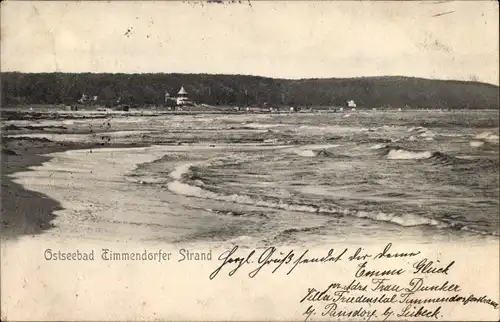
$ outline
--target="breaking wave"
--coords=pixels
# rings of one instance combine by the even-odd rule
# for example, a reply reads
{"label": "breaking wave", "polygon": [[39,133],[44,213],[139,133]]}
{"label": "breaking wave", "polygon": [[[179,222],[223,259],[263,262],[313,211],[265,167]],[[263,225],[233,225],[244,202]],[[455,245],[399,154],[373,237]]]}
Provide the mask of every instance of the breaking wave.
{"label": "breaking wave", "polygon": [[474,137],[474,140],[469,143],[471,147],[475,147],[477,148],[485,146],[494,146],[499,144],[499,138],[498,134],[494,134],[491,132],[482,132]]}
{"label": "breaking wave", "polygon": [[387,159],[398,160],[417,160],[428,159],[432,158],[435,154],[440,152],[424,151],[415,151],[396,146],[378,144],[370,148],[372,149],[381,151],[381,155],[385,156]]}
{"label": "breaking wave", "polygon": [[387,158],[390,159],[395,160],[424,159],[428,159],[432,157],[432,152],[428,151],[418,152],[410,151],[402,149],[391,149],[387,154]]}
{"label": "breaking wave", "polygon": [[499,140],[499,136],[490,132],[484,132],[475,136],[475,139],[484,141],[490,143],[494,143],[498,144]]}
{"label": "breaking wave", "polygon": [[484,142],[482,141],[471,141],[470,144],[471,147],[480,147],[484,146]]}
{"label": "breaking wave", "polygon": [[299,150],[295,152],[297,155],[305,157],[315,157],[317,153],[312,150]]}
{"label": "breaking wave", "polygon": [[[333,205],[328,207],[311,204],[302,204],[289,202],[267,196],[264,198],[240,194],[225,194],[214,192],[204,188],[186,183],[182,180],[188,172],[191,164],[182,164],[171,173],[171,177],[176,179],[167,184],[167,188],[171,191],[177,194],[198,198],[216,200],[233,203],[277,209],[289,211],[315,213],[319,215],[342,216],[349,216],[394,224],[405,227],[425,226],[429,226],[440,229],[451,228],[451,229],[470,230],[466,225],[455,222],[446,222],[436,219],[429,218],[425,216],[408,213],[400,214],[380,212],[359,211],[352,209],[348,209]],[[483,234],[490,234],[487,232],[477,232]]]}
{"label": "breaking wave", "polygon": [[415,151],[396,146],[378,144],[371,147],[371,149],[380,150],[382,155],[391,160],[426,160],[438,165],[466,165],[488,167],[497,165],[497,163],[487,159],[469,159],[457,157],[438,151]]}
{"label": "breaking wave", "polygon": [[331,152],[326,149],[322,149],[318,150],[298,150],[294,151],[297,155],[305,157],[335,157],[336,155],[332,152]]}

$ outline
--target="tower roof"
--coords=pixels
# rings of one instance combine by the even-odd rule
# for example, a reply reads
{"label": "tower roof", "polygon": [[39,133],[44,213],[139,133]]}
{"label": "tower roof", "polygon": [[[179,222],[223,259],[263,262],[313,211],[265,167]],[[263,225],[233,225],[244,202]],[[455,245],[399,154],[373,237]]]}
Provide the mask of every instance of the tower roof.
{"label": "tower roof", "polygon": [[182,86],[178,93],[179,95],[183,95],[187,94],[187,93],[184,88],[183,86]]}

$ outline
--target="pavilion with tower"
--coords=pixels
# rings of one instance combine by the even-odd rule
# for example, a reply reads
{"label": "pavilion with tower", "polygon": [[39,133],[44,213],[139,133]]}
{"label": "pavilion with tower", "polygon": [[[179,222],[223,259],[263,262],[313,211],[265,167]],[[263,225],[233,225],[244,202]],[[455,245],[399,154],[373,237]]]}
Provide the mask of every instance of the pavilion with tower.
{"label": "pavilion with tower", "polygon": [[182,106],[190,104],[189,97],[188,99],[188,94],[182,85],[181,88],[177,94],[177,96],[176,101],[178,106]]}

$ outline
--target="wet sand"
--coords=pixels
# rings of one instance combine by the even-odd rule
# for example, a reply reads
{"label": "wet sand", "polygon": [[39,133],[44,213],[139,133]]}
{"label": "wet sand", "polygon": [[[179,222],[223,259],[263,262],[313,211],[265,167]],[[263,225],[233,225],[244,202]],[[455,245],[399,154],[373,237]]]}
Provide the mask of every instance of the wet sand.
{"label": "wet sand", "polygon": [[[1,150],[1,205],[0,236],[10,238],[22,235],[38,234],[54,226],[52,222],[55,218],[54,212],[62,209],[59,201],[50,198],[44,194],[29,190],[11,180],[10,176],[16,172],[27,171],[32,167],[38,166],[51,159],[47,154],[77,149],[91,149],[105,146],[138,146],[138,144],[108,144],[101,142],[55,142],[48,139],[24,136],[35,130],[32,125],[20,126],[9,125],[3,127]],[[48,127],[49,131],[64,129],[64,133],[70,135],[79,129],[68,127]],[[15,132],[20,137],[4,137]]]}
{"label": "wet sand", "polygon": [[11,180],[8,176],[16,172],[28,170],[29,167],[40,165],[50,159],[43,154],[75,148],[74,144],[59,145],[52,142],[46,142],[41,140],[29,139],[11,139],[3,138],[2,145],[1,172],[1,180],[2,184],[1,195],[1,213],[2,217],[1,224],[1,236],[14,236],[28,234],[36,234],[51,227],[51,222],[54,218],[53,212],[61,209],[58,201],[49,198],[43,194],[28,190]]}

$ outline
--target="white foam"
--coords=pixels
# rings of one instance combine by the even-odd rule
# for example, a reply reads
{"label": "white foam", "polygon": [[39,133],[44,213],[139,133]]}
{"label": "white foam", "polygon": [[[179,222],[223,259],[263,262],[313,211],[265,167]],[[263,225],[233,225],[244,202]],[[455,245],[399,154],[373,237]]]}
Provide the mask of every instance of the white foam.
{"label": "white foam", "polygon": [[274,128],[274,127],[285,126],[282,124],[271,124],[253,123],[248,123],[244,126],[247,127],[259,129],[263,129]]}
{"label": "white foam", "polygon": [[182,175],[188,172],[190,168],[193,164],[191,163],[184,163],[186,164],[182,164],[174,169],[175,170],[171,172],[170,175],[173,179],[180,180],[182,177]]}
{"label": "white foam", "polygon": [[422,216],[419,216],[405,213],[401,215],[389,214],[381,212],[373,213],[360,211],[353,214],[359,218],[364,218],[371,219],[376,221],[380,221],[389,222],[397,224],[401,226],[407,227],[427,225],[434,226],[441,228],[445,228],[447,226],[445,224],[433,219]]}
{"label": "white foam", "polygon": [[310,150],[298,150],[300,151],[296,151],[296,155],[297,154],[304,157],[315,157],[316,155],[316,153],[314,151]]}
{"label": "white foam", "polygon": [[287,149],[283,149],[284,152],[297,154],[297,155],[305,157],[313,157],[317,156],[317,151],[320,150],[326,150],[332,148],[338,147],[343,145],[335,144],[312,144],[310,145],[304,145]]}
{"label": "white foam", "polygon": [[428,131],[428,129],[424,127],[420,126],[416,127],[410,127],[412,128],[408,129],[408,132],[419,132],[419,133]]}
{"label": "white foam", "polygon": [[422,133],[421,132],[420,137],[428,138],[432,138],[436,136],[435,135],[433,132],[426,132],[428,131]]}
{"label": "white foam", "polygon": [[493,132],[483,132],[475,136],[475,139],[480,140],[482,140],[489,143],[494,143],[498,144],[499,140],[499,136],[496,134],[491,133]]}
{"label": "white foam", "polygon": [[270,208],[281,209],[291,211],[313,212],[317,212],[317,208],[312,206],[302,205],[295,205],[282,202],[273,202],[262,200],[255,200],[248,196],[235,194],[229,195],[225,195],[216,193],[203,189],[202,188],[184,183],[178,180],[175,180],[167,185],[169,190],[178,194],[199,198],[217,200],[241,204],[261,206]]}
{"label": "white foam", "polygon": [[381,143],[379,144],[377,144],[369,148],[372,149],[379,149],[384,148],[388,145]]}
{"label": "white foam", "polygon": [[394,160],[398,159],[402,160],[411,159],[426,159],[430,158],[433,154],[429,151],[419,152],[413,152],[405,150],[399,149],[392,149],[394,150],[390,150],[387,156],[388,159],[392,159]]}
{"label": "white foam", "polygon": [[484,142],[482,141],[472,141],[469,143],[471,147],[480,147],[484,145]]}

